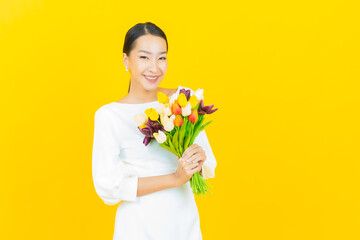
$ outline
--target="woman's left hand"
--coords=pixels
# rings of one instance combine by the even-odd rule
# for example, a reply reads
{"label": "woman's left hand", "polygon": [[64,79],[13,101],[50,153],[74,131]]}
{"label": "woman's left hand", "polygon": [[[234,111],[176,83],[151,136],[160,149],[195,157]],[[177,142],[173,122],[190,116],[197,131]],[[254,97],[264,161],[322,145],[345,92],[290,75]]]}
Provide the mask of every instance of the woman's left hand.
{"label": "woman's left hand", "polygon": [[[193,144],[190,146],[184,151],[183,156],[191,156],[191,160],[195,161],[193,162],[198,162],[199,166],[203,167],[202,166],[206,160],[206,154],[203,148],[197,144]],[[202,175],[201,169],[199,170],[200,174]]]}

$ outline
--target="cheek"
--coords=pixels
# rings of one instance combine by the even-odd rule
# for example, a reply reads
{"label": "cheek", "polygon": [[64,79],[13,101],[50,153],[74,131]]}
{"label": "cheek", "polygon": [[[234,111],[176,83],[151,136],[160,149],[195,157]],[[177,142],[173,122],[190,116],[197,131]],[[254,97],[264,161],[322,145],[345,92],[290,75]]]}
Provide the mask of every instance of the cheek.
{"label": "cheek", "polygon": [[142,72],[147,69],[145,68],[147,67],[146,64],[143,63],[145,62],[139,61],[135,61],[133,65],[133,69],[137,70],[135,71],[140,73]]}
{"label": "cheek", "polygon": [[168,64],[169,63],[165,62],[159,65],[159,66],[163,71],[166,70],[167,70]]}

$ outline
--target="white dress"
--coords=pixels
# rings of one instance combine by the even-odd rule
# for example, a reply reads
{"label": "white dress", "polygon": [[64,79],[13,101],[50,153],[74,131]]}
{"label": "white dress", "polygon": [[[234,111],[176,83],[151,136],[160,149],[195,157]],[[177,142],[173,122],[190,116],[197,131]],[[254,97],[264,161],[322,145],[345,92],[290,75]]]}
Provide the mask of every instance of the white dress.
{"label": "white dress", "polygon": [[[147,103],[135,104],[112,102],[102,106],[95,112],[95,120],[92,159],[92,174],[95,191],[105,204],[112,205],[120,203],[117,208],[113,240],[202,240],[200,221],[197,207],[189,181],[181,186],[167,189],[141,196],[137,196],[138,178],[152,176],[164,175],[173,173],[177,170],[178,162],[177,158],[174,154],[163,148],[153,139],[146,147],[143,143],[144,136],[138,129],[133,115],[140,113],[144,113],[147,108],[156,107],[159,103],[156,101]],[[216,160],[204,129],[193,142],[203,147],[207,156],[202,169],[204,179],[214,178],[215,174]],[[177,93],[182,88],[193,90],[189,88],[178,86]]]}

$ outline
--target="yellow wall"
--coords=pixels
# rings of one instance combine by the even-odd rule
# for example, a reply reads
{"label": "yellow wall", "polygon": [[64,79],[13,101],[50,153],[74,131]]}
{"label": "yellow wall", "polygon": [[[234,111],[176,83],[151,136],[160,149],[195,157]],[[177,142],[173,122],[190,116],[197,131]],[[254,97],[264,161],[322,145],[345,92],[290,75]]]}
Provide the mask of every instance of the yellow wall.
{"label": "yellow wall", "polygon": [[94,191],[91,170],[91,159],[94,113],[100,106],[119,99],[127,93],[129,77],[122,62],[122,47],[126,31],[138,22],[152,21],[164,30],[169,40],[168,72],[160,87],[174,88],[179,85],[197,89],[204,88],[205,102],[220,109],[210,117],[214,120],[206,129],[218,164],[215,178],[211,180],[213,194],[205,198],[196,196],[204,239],[288,240],[321,239],[359,239],[359,189],[359,89],[359,6],[353,1],[247,1],[241,4],[234,1],[158,1],[102,1],[0,0],[1,158],[0,239],[112,239],[116,207],[105,205]]}

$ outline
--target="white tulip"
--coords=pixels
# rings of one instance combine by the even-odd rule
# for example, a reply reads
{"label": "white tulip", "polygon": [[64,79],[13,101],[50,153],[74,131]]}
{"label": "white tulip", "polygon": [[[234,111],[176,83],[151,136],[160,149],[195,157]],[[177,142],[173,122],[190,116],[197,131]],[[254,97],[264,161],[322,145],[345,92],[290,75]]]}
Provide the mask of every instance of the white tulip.
{"label": "white tulip", "polygon": [[170,105],[173,104],[174,101],[177,100],[177,99],[179,95],[179,93],[177,92],[172,95],[171,96],[169,99],[169,103]]}
{"label": "white tulip", "polygon": [[204,97],[203,94],[204,90],[199,88],[195,91],[194,95],[197,97],[197,98],[199,102],[202,98],[203,101]]}
{"label": "white tulip", "polygon": [[134,119],[139,127],[140,126],[141,126],[146,124],[148,120],[148,116],[144,114],[136,114],[134,117]]}
{"label": "white tulip", "polygon": [[160,143],[160,144],[165,142],[166,140],[166,135],[163,131],[159,130],[158,133],[153,133],[153,135],[158,143]]}
{"label": "white tulip", "polygon": [[191,109],[192,107],[189,101],[188,103],[187,101],[187,105],[184,107],[182,107],[182,116],[183,116],[185,117],[190,115],[191,113]]}
{"label": "white tulip", "polygon": [[168,120],[168,118],[165,113],[162,113],[160,116],[160,121],[162,125],[166,124],[166,123]]}
{"label": "white tulip", "polygon": [[174,126],[174,124],[173,120],[169,119],[169,121],[167,121],[165,125],[163,125],[165,130],[169,132],[173,130]]}
{"label": "white tulip", "polygon": [[158,103],[160,104],[156,106],[155,109],[158,114],[161,115],[163,111],[163,103]]}
{"label": "white tulip", "polygon": [[171,107],[170,109],[170,104],[168,103],[166,103],[162,105],[162,113],[164,113],[168,116],[172,114]]}
{"label": "white tulip", "polygon": [[165,116],[167,115],[163,113],[163,114],[160,115],[160,120],[166,131],[171,131],[174,127],[173,119],[168,117],[169,116]]}

